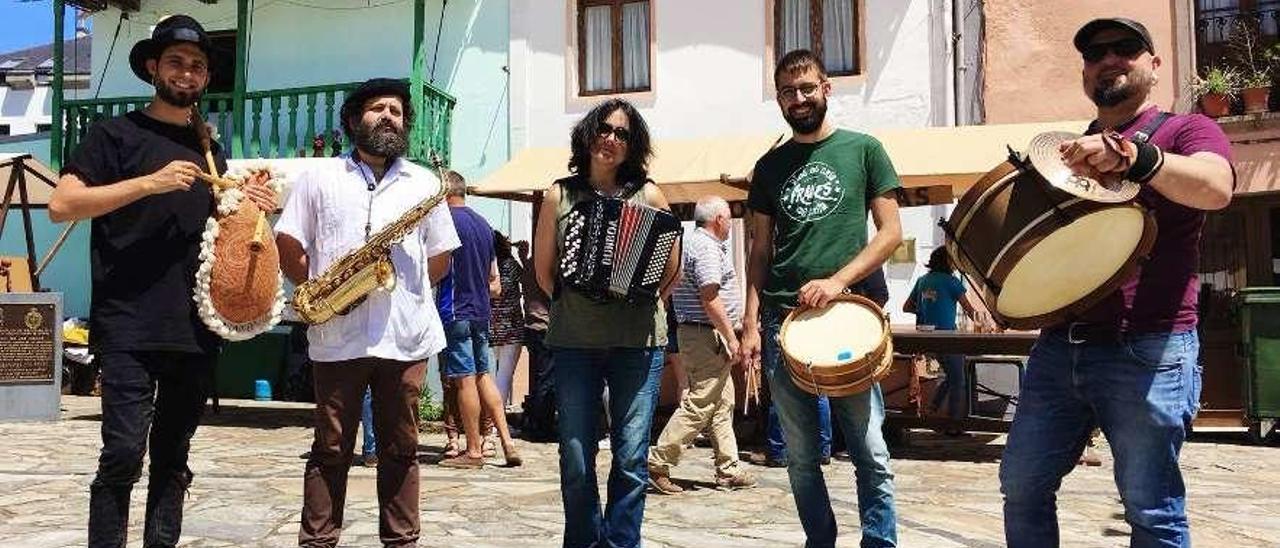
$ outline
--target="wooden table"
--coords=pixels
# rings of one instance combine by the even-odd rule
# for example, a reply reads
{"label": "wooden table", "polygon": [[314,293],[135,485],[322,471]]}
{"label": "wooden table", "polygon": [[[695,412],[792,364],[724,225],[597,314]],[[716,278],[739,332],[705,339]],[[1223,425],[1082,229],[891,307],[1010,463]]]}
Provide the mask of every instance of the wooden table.
{"label": "wooden table", "polygon": [[922,331],[911,325],[891,325],[893,349],[896,353],[909,354],[924,353],[979,355],[999,355],[1028,356],[1038,335],[1037,331],[1008,331],[1000,333],[982,333],[962,331]]}
{"label": "wooden table", "polygon": [[[901,442],[905,441],[904,433],[906,428],[958,429],[968,431],[993,432],[1007,432],[1010,424],[1001,418],[979,416],[972,414],[961,419],[954,419],[929,412],[915,406],[908,398],[910,379],[914,374],[909,355],[921,353],[944,354],[962,354],[968,356],[1028,356],[1039,332],[1013,331],[998,333],[983,333],[960,331],[919,330],[913,325],[892,325],[893,350],[898,356],[889,377],[881,381],[886,400],[886,424],[891,438]],[[971,414],[976,406],[976,394],[985,388],[976,383],[975,361],[965,363]],[[1016,403],[1016,395],[996,394]],[[928,396],[935,386],[924,386],[924,396]],[[937,380],[931,378],[916,380],[929,385]]]}

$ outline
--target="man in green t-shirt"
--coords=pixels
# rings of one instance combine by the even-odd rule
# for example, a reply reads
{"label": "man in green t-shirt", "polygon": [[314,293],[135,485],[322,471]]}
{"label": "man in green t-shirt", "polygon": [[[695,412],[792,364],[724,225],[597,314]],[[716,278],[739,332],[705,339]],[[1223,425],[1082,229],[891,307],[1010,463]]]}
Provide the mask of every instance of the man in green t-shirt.
{"label": "man in green t-shirt", "polygon": [[[881,144],[871,136],[837,128],[826,117],[826,100],[832,89],[821,60],[805,49],[785,54],[774,71],[778,103],[794,137],[763,156],[755,166],[748,203],[752,211],[750,225],[753,237],[747,264],[747,294],[740,351],[745,364],[762,364],[783,429],[790,455],[788,469],[793,495],[810,546],[834,546],[837,530],[820,464],[818,408],[816,397],[796,387],[782,362],[777,337],[785,313],[799,304],[822,307],[845,290],[858,290],[858,284],[881,267],[902,237],[895,191],[901,184]],[[869,390],[856,395],[830,398],[831,417],[842,426],[857,473],[857,489],[864,546],[896,546],[896,523],[889,455],[881,430],[885,407],[878,383]],[[867,241],[867,211],[877,226],[876,236]]]}

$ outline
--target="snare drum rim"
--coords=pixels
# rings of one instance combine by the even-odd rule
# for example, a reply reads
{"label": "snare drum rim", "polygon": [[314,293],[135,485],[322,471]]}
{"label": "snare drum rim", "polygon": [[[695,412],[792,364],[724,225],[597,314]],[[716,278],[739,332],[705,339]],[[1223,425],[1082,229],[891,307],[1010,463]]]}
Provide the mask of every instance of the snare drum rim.
{"label": "snare drum rim", "polygon": [[885,346],[883,354],[875,367],[860,377],[852,381],[839,384],[831,384],[813,380],[803,370],[799,370],[788,361],[788,371],[794,383],[805,392],[817,396],[840,397],[855,395],[867,391],[874,383],[878,383],[891,372],[895,357],[890,336]]}
{"label": "snare drum rim", "polygon": [[791,360],[808,367],[816,367],[825,368],[846,365],[861,365],[884,349],[886,345],[885,340],[891,339],[888,315],[873,301],[860,295],[846,293],[838,295],[831,300],[832,304],[839,302],[851,302],[863,305],[875,312],[880,321],[882,329],[882,340],[880,344],[867,354],[855,360],[848,362],[814,363],[809,364],[791,355],[784,344],[785,336],[793,319],[799,315],[814,308],[806,305],[801,305],[788,313],[779,330],[778,343],[783,355],[784,359]]}
{"label": "snare drum rim", "polygon": [[[1140,266],[1149,257],[1157,236],[1158,227],[1152,210],[1134,202],[1119,204],[1081,200],[1064,209],[1073,221],[1085,215],[1119,207],[1135,208],[1143,214],[1143,234],[1134,252],[1118,270],[1102,284],[1075,302],[1055,311],[1030,317],[1014,318],[999,313],[999,296],[994,290],[984,293],[990,297],[990,311],[997,322],[1009,328],[1019,330],[1032,330],[1063,323],[1084,314],[1114,292],[1126,281],[1136,274]],[[992,271],[991,279],[1001,285],[1015,266],[1016,260],[1024,257],[1029,250],[1059,227],[1056,223],[1042,222],[1028,230],[1022,238],[1011,243],[1009,251],[1003,255]]]}
{"label": "snare drum rim", "polygon": [[[785,367],[793,382],[804,391],[811,394],[839,397],[860,393],[870,388],[871,383],[877,381],[887,375],[892,362],[892,338],[888,315],[873,301],[857,294],[841,294],[832,299],[832,303],[839,302],[851,302],[863,305],[873,311],[880,319],[882,338],[879,345],[867,354],[853,361],[824,364],[808,364],[790,354],[783,343],[792,320],[800,314],[814,308],[802,305],[788,313],[779,331],[777,342],[781,351]],[[849,371],[833,375],[816,375],[816,379],[808,374],[809,368],[825,368],[846,367]],[[833,381],[840,382],[851,373],[856,374],[863,371],[868,372],[849,382],[830,387],[826,383]]]}

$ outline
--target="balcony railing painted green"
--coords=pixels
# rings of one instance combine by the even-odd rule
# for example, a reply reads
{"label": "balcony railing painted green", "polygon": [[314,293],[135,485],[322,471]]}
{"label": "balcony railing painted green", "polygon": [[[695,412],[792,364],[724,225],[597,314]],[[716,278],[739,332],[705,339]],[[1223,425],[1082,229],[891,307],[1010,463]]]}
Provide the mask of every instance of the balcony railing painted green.
{"label": "balcony railing painted green", "polygon": [[[234,116],[236,100],[231,93],[209,93],[200,102],[200,109],[207,122],[215,126],[221,142],[230,156],[234,148],[230,144],[232,139],[241,138],[243,158],[290,158],[315,155],[317,148],[324,157],[349,146],[338,122],[340,107],[347,94],[358,86],[358,82],[246,92],[243,103],[244,127],[238,129]],[[66,158],[76,147],[87,130],[95,121],[120,115],[146,105],[151,97],[126,97],[88,100],[63,100],[65,130],[60,158]],[[415,124],[425,124],[424,141],[419,150],[434,151],[447,161],[449,157],[451,120],[456,98],[429,84],[424,84],[425,112],[419,112]]]}

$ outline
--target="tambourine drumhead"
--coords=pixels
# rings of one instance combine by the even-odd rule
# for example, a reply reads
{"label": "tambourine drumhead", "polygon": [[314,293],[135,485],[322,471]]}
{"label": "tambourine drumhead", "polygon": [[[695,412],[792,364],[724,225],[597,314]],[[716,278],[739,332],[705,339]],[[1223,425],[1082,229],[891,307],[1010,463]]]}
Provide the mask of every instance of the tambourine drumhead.
{"label": "tambourine drumhead", "polygon": [[794,313],[780,337],[780,344],[789,357],[799,362],[818,367],[849,363],[861,360],[880,347],[884,338],[883,319],[876,311],[856,301],[834,301],[828,307],[820,309],[807,309]]}
{"label": "tambourine drumhead", "polygon": [[1145,220],[1144,212],[1136,207],[1111,207],[1084,215],[1035,243],[1016,263],[1003,282],[996,308],[1000,314],[1011,319],[1030,318],[1054,312],[1079,301],[1106,283],[1132,259],[1143,239]]}

